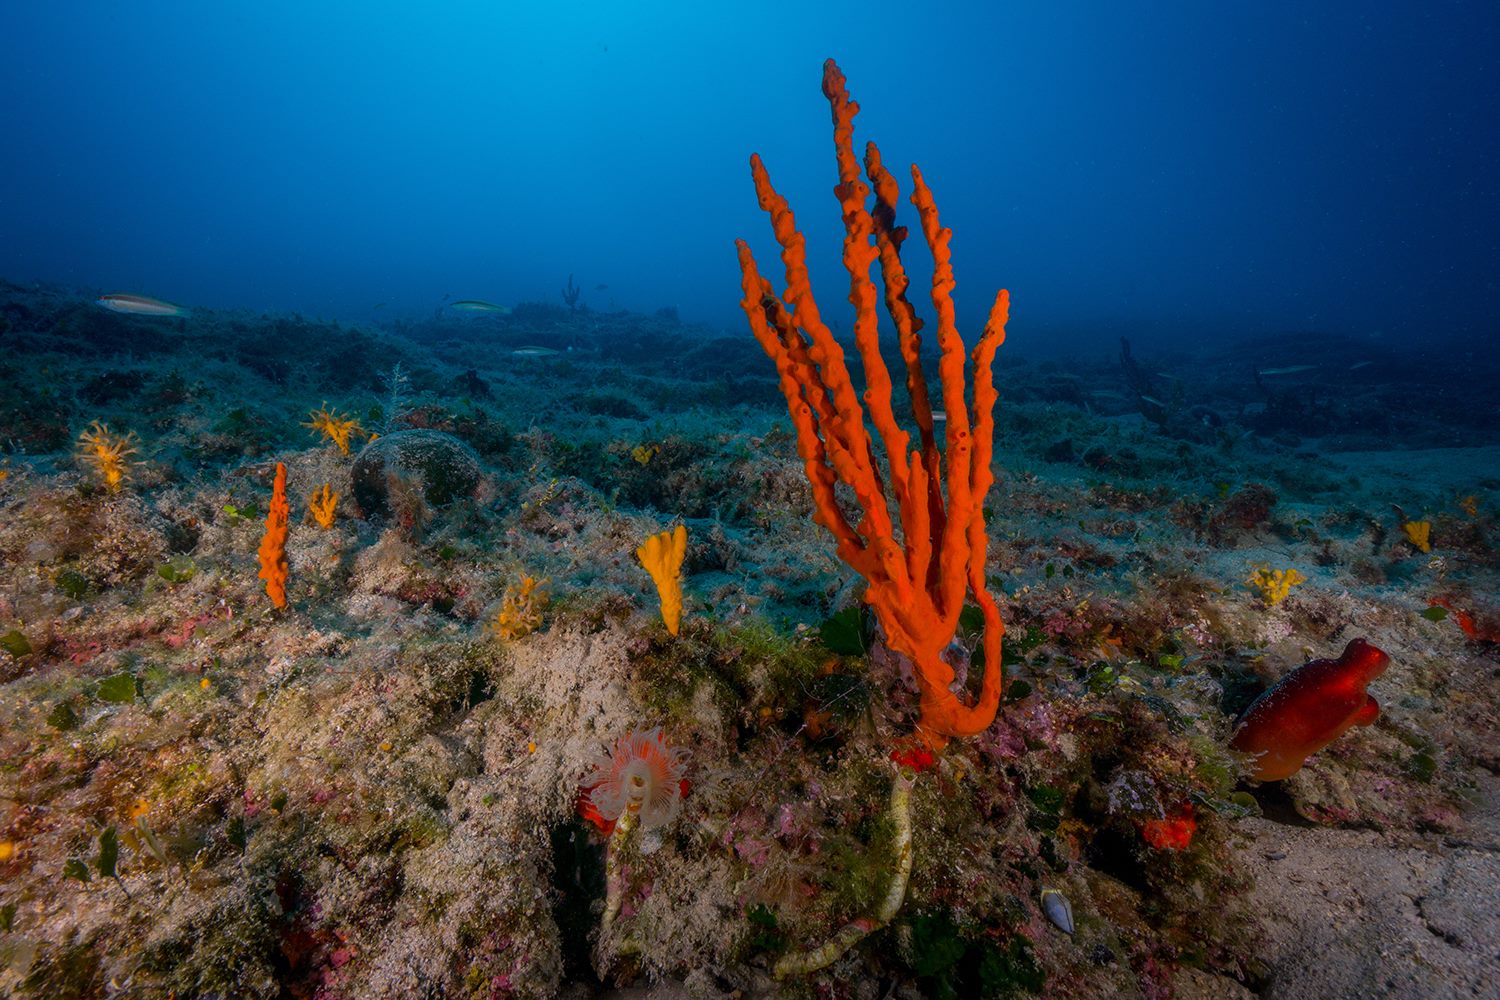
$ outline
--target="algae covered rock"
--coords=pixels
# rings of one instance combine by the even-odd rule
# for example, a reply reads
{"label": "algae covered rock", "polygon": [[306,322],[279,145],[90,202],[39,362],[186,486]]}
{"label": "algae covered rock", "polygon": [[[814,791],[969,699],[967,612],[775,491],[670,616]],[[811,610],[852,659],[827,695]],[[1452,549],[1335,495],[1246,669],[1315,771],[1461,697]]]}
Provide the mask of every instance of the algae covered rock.
{"label": "algae covered rock", "polygon": [[431,506],[444,506],[456,500],[472,499],[482,480],[482,473],[476,452],[456,437],[438,431],[415,429],[395,432],[378,437],[362,449],[352,468],[353,495],[364,517],[389,517],[393,510],[401,506],[402,495],[420,495]]}

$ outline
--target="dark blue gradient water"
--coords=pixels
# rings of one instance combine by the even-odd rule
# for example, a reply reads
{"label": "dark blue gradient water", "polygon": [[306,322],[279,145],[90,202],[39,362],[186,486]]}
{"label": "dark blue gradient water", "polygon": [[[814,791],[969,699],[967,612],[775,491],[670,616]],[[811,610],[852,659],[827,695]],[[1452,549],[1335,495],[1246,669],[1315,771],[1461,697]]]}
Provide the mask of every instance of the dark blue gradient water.
{"label": "dark blue gradient water", "polygon": [[[1497,335],[1496,275],[1500,270],[1500,15],[1492,4],[1407,3],[1067,5],[1045,12],[979,4],[491,4],[5,4],[0,11],[0,278],[151,295],[193,306],[281,310],[354,320],[430,313],[445,297],[553,301],[571,273],[593,309],[677,307],[682,317],[743,331],[732,239],[744,235],[770,261],[769,229],[756,206],[745,161],[759,150],[809,235],[815,278],[833,315],[843,283],[828,108],[818,90],[822,60],[838,58],[862,107],[855,140],[877,139],[892,167],[920,163],[954,232],[960,318],[974,332],[996,286],[1013,292],[1012,351],[1047,353],[1109,349],[1122,332],[1148,347],[1304,329],[1430,342],[1492,343]],[[911,268],[925,267],[913,240]]]}

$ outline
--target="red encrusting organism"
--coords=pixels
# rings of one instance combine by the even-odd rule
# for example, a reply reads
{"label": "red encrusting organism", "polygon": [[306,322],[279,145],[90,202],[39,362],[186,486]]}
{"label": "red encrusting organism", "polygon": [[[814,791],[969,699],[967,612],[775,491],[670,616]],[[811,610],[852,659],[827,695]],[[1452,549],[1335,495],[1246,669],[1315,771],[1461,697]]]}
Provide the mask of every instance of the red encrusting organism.
{"label": "red encrusting organism", "polygon": [[1338,659],[1315,659],[1292,671],[1253,702],[1241,718],[1230,744],[1234,750],[1257,755],[1253,777],[1260,781],[1279,781],[1298,771],[1309,756],[1322,749],[1353,726],[1372,724],[1380,713],[1377,701],[1365,692],[1366,685],[1385,670],[1389,663],[1389,656],[1363,638],[1352,640]]}
{"label": "red encrusting organism", "polygon": [[1439,596],[1430,600],[1429,607],[1441,607],[1447,610],[1461,630],[1469,639],[1480,642],[1500,643],[1500,627],[1494,627],[1492,623],[1481,624],[1474,612],[1457,606],[1455,600],[1448,596]]}
{"label": "red encrusting organism", "polygon": [[1147,820],[1142,823],[1141,833],[1144,840],[1152,847],[1159,850],[1185,850],[1190,846],[1192,838],[1197,828],[1192,803],[1184,803],[1166,816]]}

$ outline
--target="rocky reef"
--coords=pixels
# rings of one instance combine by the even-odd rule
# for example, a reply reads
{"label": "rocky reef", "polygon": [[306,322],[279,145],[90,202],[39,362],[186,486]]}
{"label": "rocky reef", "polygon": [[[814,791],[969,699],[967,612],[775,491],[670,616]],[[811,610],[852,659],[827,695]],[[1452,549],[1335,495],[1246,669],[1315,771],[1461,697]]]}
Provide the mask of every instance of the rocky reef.
{"label": "rocky reef", "polygon": [[[1449,430],[1462,447],[1351,451],[1312,432],[1338,423],[1262,423],[1266,408],[1220,406],[1202,435],[1141,412],[1119,364],[997,364],[996,483],[982,499],[989,543],[985,574],[1005,621],[1004,698],[993,726],[934,755],[910,741],[921,698],[910,663],[889,648],[820,526],[773,371],[752,340],[657,317],[530,304],[502,313],[393,321],[386,329],[197,309],[187,318],[120,317],[65,289],[0,287],[0,683],[0,994],[22,997],[546,997],[637,986],[685,996],[1180,996],[1480,995],[1494,980],[1497,755],[1500,449],[1471,418],[1445,426],[1440,407],[1406,443],[1428,446]],[[1255,783],[1256,759],[1230,745],[1239,719],[1261,693],[1308,660],[1333,658],[1361,638],[1391,658],[1369,685],[1379,716],[1345,731],[1283,780]],[[821,971],[773,978],[778,965],[877,911],[902,863],[910,870],[895,916]],[[286,468],[286,608],[275,609],[257,572],[278,462]],[[659,586],[635,554],[648,537],[683,525],[678,632],[663,624]],[[985,621],[974,608],[959,617],[956,682],[978,690]],[[1212,386],[1242,365],[1232,351],[1174,367],[1190,385]],[[1368,400],[1401,391],[1384,367],[1356,371]],[[631,774],[652,786],[650,823],[630,817]],[[104,432],[120,443],[115,480],[97,458]],[[902,776],[910,781],[907,830],[890,805]],[[349,421],[347,455],[327,426]]]}

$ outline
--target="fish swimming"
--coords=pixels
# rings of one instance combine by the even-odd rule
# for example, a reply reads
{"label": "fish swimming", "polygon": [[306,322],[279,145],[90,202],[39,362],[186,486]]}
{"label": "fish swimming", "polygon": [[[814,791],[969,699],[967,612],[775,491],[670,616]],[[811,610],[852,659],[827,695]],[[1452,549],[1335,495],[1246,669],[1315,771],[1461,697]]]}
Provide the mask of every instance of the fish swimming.
{"label": "fish swimming", "polygon": [[523,346],[516,349],[511,352],[513,356],[522,357],[531,357],[535,358],[556,356],[560,353],[557,350],[549,348],[537,346]]}
{"label": "fish swimming", "polygon": [[1363,638],[1350,641],[1339,659],[1314,659],[1287,674],[1252,703],[1242,715],[1229,745],[1236,751],[1256,755],[1251,776],[1258,781],[1277,781],[1296,773],[1308,757],[1327,746],[1352,727],[1371,725],[1379,715],[1379,703],[1365,691],[1366,685],[1385,671],[1390,661],[1387,654]]}
{"label": "fish swimming", "polygon": [[115,312],[135,315],[165,317],[185,316],[188,312],[185,308],[171,303],[143,296],[121,293],[111,293],[99,297],[95,302],[105,308]]}
{"label": "fish swimming", "polygon": [[1318,366],[1304,364],[1278,368],[1260,370],[1256,373],[1261,376],[1275,376],[1295,374],[1316,370]]}
{"label": "fish swimming", "polygon": [[461,300],[449,303],[449,308],[456,311],[474,313],[485,313],[501,315],[508,315],[512,312],[510,307],[495,304],[480,300]]}

